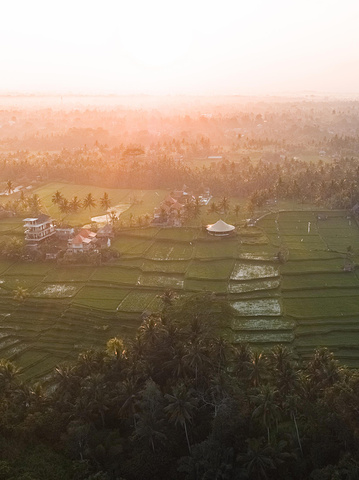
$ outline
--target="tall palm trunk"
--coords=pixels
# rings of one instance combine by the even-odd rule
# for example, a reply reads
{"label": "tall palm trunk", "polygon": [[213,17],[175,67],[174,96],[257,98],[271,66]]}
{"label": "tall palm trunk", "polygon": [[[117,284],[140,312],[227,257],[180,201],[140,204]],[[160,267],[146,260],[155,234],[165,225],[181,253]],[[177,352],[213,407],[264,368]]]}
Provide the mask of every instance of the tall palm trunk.
{"label": "tall palm trunk", "polygon": [[102,409],[100,409],[100,415],[103,429],[105,427],[105,423],[104,412],[103,413]]}
{"label": "tall palm trunk", "polygon": [[152,437],[150,440],[150,441],[152,448],[152,449],[155,454],[155,447],[154,442]]}
{"label": "tall palm trunk", "polygon": [[189,441],[188,433],[187,428],[186,421],[184,421],[184,427],[187,443],[189,452],[191,455],[191,449]]}
{"label": "tall palm trunk", "polygon": [[292,413],[292,416],[295,426],[297,438],[301,453],[302,457],[303,455],[303,453],[302,446],[299,434],[299,432],[297,424],[296,417],[294,413]]}

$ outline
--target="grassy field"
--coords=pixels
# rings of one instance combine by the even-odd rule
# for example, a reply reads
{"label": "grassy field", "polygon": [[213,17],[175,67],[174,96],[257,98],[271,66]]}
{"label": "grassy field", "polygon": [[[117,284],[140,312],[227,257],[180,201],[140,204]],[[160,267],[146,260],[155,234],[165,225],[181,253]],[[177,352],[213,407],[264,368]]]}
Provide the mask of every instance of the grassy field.
{"label": "grassy field", "polygon": [[[96,267],[84,266],[62,266],[55,263],[38,263],[0,260],[0,355],[16,361],[23,370],[24,376],[34,380],[48,374],[55,365],[64,360],[76,357],[83,348],[103,347],[110,336],[131,337],[140,324],[142,311],[155,312],[161,308],[161,293],[169,288],[181,294],[204,291],[213,291],[228,298],[237,313],[231,327],[233,343],[244,341],[260,347],[267,347],[279,342],[287,344],[305,358],[315,346],[328,345],[339,358],[353,366],[359,366],[359,231],[356,221],[344,211],[329,211],[320,213],[326,219],[318,220],[318,212],[313,210],[275,211],[263,216],[254,228],[239,228],[237,235],[230,238],[209,237],[200,227],[172,228],[135,228],[122,232],[112,244],[121,254],[113,264]],[[21,219],[0,220],[0,238],[22,234]],[[63,188],[67,195],[84,195],[86,186],[81,194],[72,186],[53,184],[38,190],[50,207],[53,190]],[[158,202],[159,192],[142,192],[145,202],[132,206],[143,211],[153,202]],[[112,196],[115,201],[124,202],[138,192],[121,190]],[[13,300],[13,290],[20,286],[26,289],[28,296],[21,301]],[[218,220],[218,215],[206,214],[195,221],[206,223],[210,216],[212,222]],[[289,259],[281,264],[276,257],[280,248]],[[344,271],[344,266],[350,264],[350,271]],[[102,196],[100,189],[92,194]],[[73,222],[82,221],[81,215]]]}
{"label": "grassy field", "polygon": [[[51,183],[28,190],[27,195],[37,194],[40,199],[43,211],[55,219],[60,220],[62,219],[71,225],[77,226],[90,223],[92,217],[107,214],[100,204],[100,199],[106,191],[111,202],[111,209],[119,205],[123,211],[122,216],[123,221],[128,221],[131,215],[134,217],[143,216],[147,214],[152,216],[154,208],[168,195],[168,191],[162,190],[143,190],[121,189],[110,189],[93,186],[59,183]],[[57,190],[67,199],[70,200],[76,195],[79,200],[83,200],[87,194],[91,193],[95,199],[96,205],[91,209],[86,210],[82,209],[75,214],[64,215],[52,201],[52,197]],[[4,233],[9,230],[12,222],[9,219],[0,225],[0,234]],[[5,203],[9,200],[19,199],[20,193],[15,193],[10,196],[0,197],[0,203]],[[21,224],[18,232],[22,232]],[[10,231],[14,232],[13,227]]]}

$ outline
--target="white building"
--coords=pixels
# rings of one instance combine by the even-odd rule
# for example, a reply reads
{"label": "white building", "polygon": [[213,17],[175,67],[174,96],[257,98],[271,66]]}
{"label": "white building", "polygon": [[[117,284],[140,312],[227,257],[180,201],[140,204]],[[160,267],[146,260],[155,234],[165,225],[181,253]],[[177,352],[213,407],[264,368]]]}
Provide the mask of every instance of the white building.
{"label": "white building", "polygon": [[25,241],[30,245],[36,246],[42,241],[50,237],[55,234],[55,230],[51,218],[47,215],[41,214],[37,217],[24,219],[25,237]]}

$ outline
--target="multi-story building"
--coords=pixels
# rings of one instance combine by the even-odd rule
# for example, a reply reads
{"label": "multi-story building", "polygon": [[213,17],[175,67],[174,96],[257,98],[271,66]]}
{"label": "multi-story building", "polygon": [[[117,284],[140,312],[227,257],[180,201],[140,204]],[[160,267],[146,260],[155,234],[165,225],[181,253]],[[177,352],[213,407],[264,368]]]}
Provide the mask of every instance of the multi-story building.
{"label": "multi-story building", "polygon": [[53,225],[52,220],[49,216],[41,213],[38,217],[24,219],[25,236],[25,240],[29,246],[33,245],[34,246],[38,245],[42,241],[50,237],[55,234],[55,229]]}

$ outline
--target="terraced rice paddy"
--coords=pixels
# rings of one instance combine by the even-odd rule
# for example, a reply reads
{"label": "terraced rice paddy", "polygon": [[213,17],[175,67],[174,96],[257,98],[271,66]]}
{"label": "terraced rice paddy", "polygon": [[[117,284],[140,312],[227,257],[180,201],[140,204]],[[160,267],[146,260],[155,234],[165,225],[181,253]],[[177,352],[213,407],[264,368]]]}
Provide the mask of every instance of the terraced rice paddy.
{"label": "terraced rice paddy", "polygon": [[[339,359],[352,366],[359,366],[359,272],[356,268],[359,260],[359,229],[354,219],[347,217],[347,212],[321,212],[322,220],[318,220],[316,211],[274,213],[263,217],[254,228],[240,229],[236,236],[226,238],[210,237],[198,228],[149,228],[126,230],[113,243],[121,254],[120,258],[110,265],[98,267],[80,266],[60,266],[54,263],[20,263],[0,261],[0,356],[9,358],[21,366],[25,377],[35,379],[49,374],[54,366],[64,360],[76,357],[81,350],[92,347],[102,348],[111,336],[131,337],[140,324],[142,312],[157,312],[161,307],[161,295],[165,289],[172,289],[181,294],[203,291],[213,291],[228,298],[235,309],[236,315],[231,325],[233,343],[244,341],[262,348],[280,342],[288,344],[299,354],[305,357],[317,346],[328,345]],[[20,301],[13,300],[13,290],[20,286],[27,290],[28,296]],[[281,265],[275,256],[281,248],[289,259]],[[9,227],[4,224],[2,229],[8,233]],[[349,272],[342,269],[350,264]]]}

